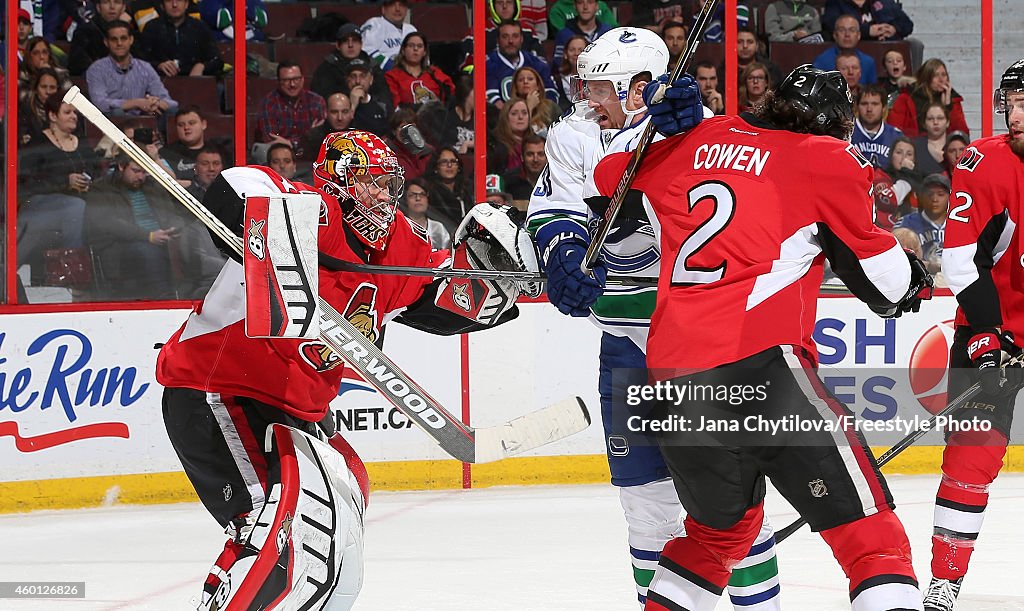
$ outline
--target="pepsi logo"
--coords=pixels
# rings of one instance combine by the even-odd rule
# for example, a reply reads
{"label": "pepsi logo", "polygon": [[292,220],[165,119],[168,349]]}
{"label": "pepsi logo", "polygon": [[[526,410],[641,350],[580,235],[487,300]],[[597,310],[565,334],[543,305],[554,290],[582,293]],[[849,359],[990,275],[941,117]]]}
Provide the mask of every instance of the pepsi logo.
{"label": "pepsi logo", "polygon": [[950,347],[953,340],[954,329],[953,320],[947,320],[928,329],[919,339],[912,350],[909,362],[909,377],[910,385],[915,397],[921,405],[931,413],[938,413],[947,405],[947,395],[946,390]]}

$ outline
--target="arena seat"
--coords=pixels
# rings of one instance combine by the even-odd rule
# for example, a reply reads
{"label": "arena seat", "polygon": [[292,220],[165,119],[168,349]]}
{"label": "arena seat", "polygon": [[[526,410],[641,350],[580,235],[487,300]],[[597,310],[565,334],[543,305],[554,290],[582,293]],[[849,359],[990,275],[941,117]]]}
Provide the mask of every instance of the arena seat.
{"label": "arena seat", "polygon": [[832,47],[832,43],[818,43],[806,44],[791,42],[774,42],[769,45],[769,53],[771,61],[776,64],[784,75],[789,73],[793,69],[803,64],[813,63],[814,59],[823,52]]}
{"label": "arena seat", "polygon": [[887,42],[869,41],[863,41],[857,46],[860,50],[875,59],[877,72],[880,77],[884,72],[884,55],[891,50],[896,50],[900,51],[909,70],[914,70],[919,66],[912,66],[911,61],[910,45],[905,41],[891,41]]}
{"label": "arena seat", "polygon": [[276,62],[288,60],[293,61],[299,65],[305,78],[305,86],[308,88],[312,81],[312,77],[314,72],[328,54],[335,49],[335,44],[330,42],[277,41],[274,46]]}
{"label": "arena seat", "polygon": [[171,97],[181,106],[196,104],[205,114],[220,114],[220,97],[217,87],[216,77],[202,77],[182,76],[180,77],[165,78],[163,82]]}
{"label": "arena seat", "polygon": [[280,36],[295,37],[298,29],[304,21],[312,16],[310,3],[266,3],[265,7],[268,15],[268,25],[264,30],[267,35],[273,37]]}
{"label": "arena seat", "polygon": [[429,41],[460,41],[471,32],[465,7],[461,4],[414,4],[410,7],[412,22],[418,29],[423,32]]}

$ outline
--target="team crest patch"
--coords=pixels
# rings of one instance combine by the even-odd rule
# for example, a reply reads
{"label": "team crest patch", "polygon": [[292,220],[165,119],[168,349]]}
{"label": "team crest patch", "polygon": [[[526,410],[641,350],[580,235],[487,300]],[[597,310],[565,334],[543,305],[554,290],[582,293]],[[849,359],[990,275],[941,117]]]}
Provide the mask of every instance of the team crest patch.
{"label": "team crest patch", "polygon": [[975,171],[975,170],[984,157],[984,154],[980,153],[976,147],[972,146],[965,149],[957,164],[956,168],[971,172]]}
{"label": "team crest patch", "polygon": [[265,260],[266,252],[266,244],[264,234],[264,228],[266,224],[265,220],[258,221],[254,218],[250,220],[250,226],[248,231],[247,246],[251,254],[261,261]]}
{"label": "team crest patch", "polygon": [[453,283],[453,288],[452,299],[455,305],[468,312],[472,310],[472,300],[469,294],[469,288],[468,283],[462,282],[464,283]]}
{"label": "team crest patch", "polygon": [[329,216],[328,205],[325,201],[321,201],[320,208],[319,212],[318,225],[323,226],[327,226],[329,223]]}
{"label": "team crest patch", "polygon": [[341,357],[322,342],[318,341],[310,341],[299,344],[299,353],[303,360],[317,371],[321,373],[333,369],[342,363]]}
{"label": "team crest patch", "polygon": [[275,543],[278,555],[281,555],[284,550],[287,549],[287,545],[290,538],[293,519],[292,515],[287,512],[282,522],[275,539]]}
{"label": "team crest patch", "polygon": [[871,162],[863,156],[863,155],[855,146],[851,144],[845,149],[857,162],[862,168],[866,168],[871,166]]}
{"label": "team crest patch", "polygon": [[364,282],[359,285],[354,292],[342,314],[353,326],[371,342],[376,341],[378,334],[378,317],[375,307],[375,300],[378,288],[373,284]]}

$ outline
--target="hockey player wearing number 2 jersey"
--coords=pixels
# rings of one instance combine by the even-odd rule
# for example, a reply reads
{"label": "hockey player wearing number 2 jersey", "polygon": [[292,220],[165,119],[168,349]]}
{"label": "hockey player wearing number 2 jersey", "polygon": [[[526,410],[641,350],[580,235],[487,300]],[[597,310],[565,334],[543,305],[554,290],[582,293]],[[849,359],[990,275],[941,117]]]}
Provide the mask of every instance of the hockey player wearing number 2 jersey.
{"label": "hockey player wearing number 2 jersey", "polygon": [[[694,419],[707,415],[741,417],[748,413],[772,420],[790,417],[835,424],[851,412],[826,390],[816,374],[817,354],[811,336],[825,257],[853,292],[884,317],[919,308],[918,293],[930,280],[921,262],[901,249],[893,236],[872,225],[871,166],[846,140],[852,127],[852,104],[846,83],[838,72],[824,72],[805,65],[798,68],[752,113],[706,119],[687,133],[651,145],[624,206],[653,210],[663,252],[656,307],[651,323],[647,359],[653,379],[674,385],[765,384],[766,395],[733,405],[700,400],[661,404],[664,415]],[[892,497],[863,438],[853,427],[840,426],[838,432],[732,433],[726,431],[694,432],[693,427],[660,435],[658,440],[684,509],[686,536],[673,539],[665,547],[648,593],[647,611],[714,609],[735,565],[747,552],[762,526],[765,476],[826,541],[848,577],[853,610],[922,609],[906,534],[893,511]],[[596,184],[603,197],[612,195],[630,158],[620,153],[606,158],[596,167]]]}
{"label": "hockey player wearing number 2 jersey", "polygon": [[[589,224],[597,219],[584,202],[593,167],[609,152],[632,150],[647,124],[646,109],[639,95],[645,84],[667,70],[668,49],[655,33],[639,28],[615,28],[603,35],[580,55],[575,89],[579,95],[574,112],[552,125],[546,144],[548,162],[531,197],[528,218],[548,271],[548,299],[564,314],[589,317],[602,331],[599,382],[606,447],[612,482],[618,489],[628,528],[628,544],[638,598],[642,606],[663,545],[681,532],[681,508],[656,442],[631,443],[626,424],[632,412],[624,410],[626,387],[646,382],[645,346],[656,290],[652,287],[603,287],[604,274],[656,276],[661,252],[647,217],[626,218],[616,226],[602,250],[602,261],[592,279],[584,275],[579,266],[590,239]],[[779,586],[772,529],[767,525],[736,572],[729,591],[736,610],[769,611],[779,609]],[[702,113],[698,91],[691,112]]]}
{"label": "hockey player wearing number 2 jersey", "polygon": [[1024,278],[1020,225],[1024,211],[1024,197],[1020,186],[1024,180],[1024,59],[1006,69],[995,95],[995,110],[1004,113],[1009,133],[973,141],[953,171],[951,208],[946,227],[942,268],[959,303],[953,342],[950,349],[948,397],[956,396],[979,379],[984,390],[954,415],[966,419],[977,418],[991,423],[991,431],[963,430],[948,434],[942,462],[942,477],[936,499],[932,545],[932,578],[924,602],[927,611],[950,611],[962,585],[975,544],[979,537],[991,485],[1002,468],[1017,394],[1023,381],[1021,368],[999,369],[1006,355],[1016,353],[1024,334],[1024,294],[1021,289]]}
{"label": "hockey player wearing number 2 jersey", "polygon": [[[355,452],[345,447],[341,480],[329,462],[338,458],[330,448],[313,461],[317,421],[323,419],[340,386],[344,363],[322,340],[246,337],[242,288],[244,276],[235,251],[224,246],[228,261],[205,300],[162,348],[157,362],[157,380],[164,386],[163,415],[170,440],[203,504],[230,535],[205,584],[200,609],[222,611],[257,609],[349,609],[361,586],[363,513],[368,491],[366,471]],[[241,236],[245,196],[303,192],[320,194],[318,234],[319,294],[368,339],[376,342],[386,321],[393,319],[431,333],[450,334],[486,328],[514,318],[519,286],[511,282],[452,280],[339,271],[339,262],[408,266],[438,266],[449,257],[448,251],[432,251],[425,232],[396,209],[404,184],[403,171],[391,149],[374,134],[356,130],[327,135],[314,166],[314,186],[287,181],[265,166],[238,167],[224,171],[207,192],[203,204],[230,229]],[[453,258],[474,266],[498,251],[477,226],[508,218],[506,210],[474,210],[457,230]],[[525,233],[520,231],[524,244],[533,252]]]}

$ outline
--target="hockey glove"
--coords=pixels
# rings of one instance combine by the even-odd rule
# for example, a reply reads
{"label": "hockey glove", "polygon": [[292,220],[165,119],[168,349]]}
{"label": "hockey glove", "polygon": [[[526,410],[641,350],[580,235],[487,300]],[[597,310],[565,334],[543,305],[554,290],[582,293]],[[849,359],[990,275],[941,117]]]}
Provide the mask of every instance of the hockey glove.
{"label": "hockey glove", "polygon": [[669,137],[690,130],[704,119],[704,109],[700,90],[695,80],[689,75],[685,74],[668,86],[669,75],[665,74],[650,83],[645,87],[642,95],[652,122],[659,133]]}
{"label": "hockey glove", "polygon": [[934,279],[927,270],[923,261],[917,257],[913,251],[905,250],[911,269],[911,275],[908,293],[895,305],[887,307],[869,306],[871,310],[883,318],[898,318],[905,312],[918,312],[922,301],[931,299],[934,286]]}
{"label": "hockey glove", "polygon": [[985,393],[994,396],[1008,396],[1016,393],[1024,384],[1024,371],[1020,363],[1006,364],[1009,359],[1020,354],[1021,350],[1014,342],[1013,334],[1008,331],[999,332],[993,328],[979,330],[971,339],[967,348],[968,356],[979,373],[979,380]]}
{"label": "hockey glove", "polygon": [[565,233],[557,236],[554,242],[545,250],[544,257],[545,271],[547,275],[547,293],[550,301],[561,313],[576,317],[585,317],[589,315],[591,307],[603,293],[606,277],[606,268],[600,263],[594,267],[592,277],[583,273],[581,266],[588,246],[577,234]]}

